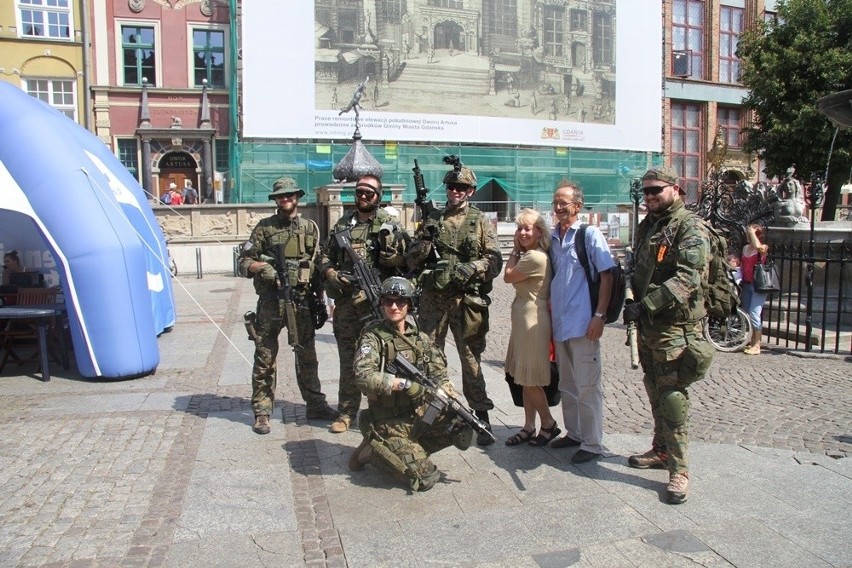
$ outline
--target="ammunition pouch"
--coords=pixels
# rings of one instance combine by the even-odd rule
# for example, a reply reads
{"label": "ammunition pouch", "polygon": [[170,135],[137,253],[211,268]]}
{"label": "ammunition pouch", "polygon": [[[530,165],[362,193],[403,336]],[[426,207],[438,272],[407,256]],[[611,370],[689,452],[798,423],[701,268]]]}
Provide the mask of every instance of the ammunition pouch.
{"label": "ammunition pouch", "polygon": [[256,313],[252,311],[247,311],[244,315],[244,324],[248,335],[248,339],[253,342],[257,343],[259,339],[255,326],[256,320]]}
{"label": "ammunition pouch", "polygon": [[469,294],[464,294],[462,302],[462,306],[464,318],[463,335],[465,339],[478,334],[483,336],[488,330],[488,307],[492,300],[487,296],[481,296]]}
{"label": "ammunition pouch", "polygon": [[685,388],[695,382],[704,378],[711,365],[713,355],[715,351],[714,347],[707,341],[697,340],[692,340],[685,349],[681,357],[678,369],[678,384],[681,388]]}
{"label": "ammunition pouch", "polygon": [[424,290],[437,291],[442,291],[448,288],[452,281],[452,263],[448,260],[440,260],[432,266],[424,270],[421,274],[420,279],[421,285]]}
{"label": "ammunition pouch", "polygon": [[313,325],[315,330],[321,329],[327,321],[329,317],[326,304],[318,294],[314,293],[308,293],[307,298],[308,306],[312,317]]}

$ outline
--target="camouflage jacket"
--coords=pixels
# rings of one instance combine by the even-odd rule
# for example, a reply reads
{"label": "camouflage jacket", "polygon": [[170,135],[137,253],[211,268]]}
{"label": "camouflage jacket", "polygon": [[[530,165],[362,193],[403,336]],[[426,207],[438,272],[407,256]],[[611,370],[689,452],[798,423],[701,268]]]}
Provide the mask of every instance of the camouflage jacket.
{"label": "camouflage jacket", "polygon": [[634,269],[631,283],[636,301],[642,301],[648,317],[640,322],[640,326],[660,326],[689,324],[697,322],[706,315],[702,285],[702,275],[706,269],[709,252],[708,241],[699,218],[685,207],[682,201],[678,200],[664,212],[649,214],[640,224],[637,230],[637,247],[634,255]]}
{"label": "camouflage jacket", "polygon": [[239,271],[242,276],[254,279],[255,290],[259,294],[277,294],[277,284],[260,278],[259,273],[251,273],[247,270],[253,262],[264,261],[280,256],[286,265],[290,284],[296,294],[303,296],[311,289],[319,286],[319,275],[317,263],[320,255],[320,239],[318,229],[314,222],[299,216],[292,219],[276,214],[261,220],[253,230],[248,241],[242,245],[238,261]]}
{"label": "camouflage jacket", "polygon": [[386,363],[400,353],[426,375],[442,385],[449,392],[454,392],[452,385],[448,378],[446,360],[442,351],[423,333],[407,322],[405,332],[401,334],[391,328],[387,321],[370,323],[365,327],[360,336],[353,366],[355,383],[368,400],[370,407],[397,408],[413,407],[412,399],[403,391],[390,391],[396,376],[387,372]]}
{"label": "camouflage jacket", "polygon": [[[436,249],[441,263],[445,263],[445,269],[452,274],[455,264],[469,263],[475,268],[474,285],[486,285],[481,292],[486,293],[490,290],[490,282],[501,273],[503,261],[496,232],[487,217],[476,207],[468,206],[449,212],[446,207],[432,211],[417,231],[413,242],[406,257],[409,268],[419,271],[436,269],[436,262],[430,262],[432,247]],[[435,236],[433,241],[424,240],[423,236],[431,231]],[[430,287],[424,282],[424,289],[429,291]]]}

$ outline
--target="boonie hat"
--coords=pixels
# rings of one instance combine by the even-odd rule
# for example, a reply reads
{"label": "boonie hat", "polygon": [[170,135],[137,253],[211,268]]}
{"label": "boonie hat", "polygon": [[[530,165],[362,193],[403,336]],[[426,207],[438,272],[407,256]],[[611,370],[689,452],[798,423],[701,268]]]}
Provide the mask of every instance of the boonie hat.
{"label": "boonie hat", "polygon": [[292,178],[288,177],[281,177],[274,182],[273,186],[273,190],[269,195],[269,199],[272,200],[278,196],[293,194],[298,194],[298,197],[302,197],[306,194],[303,189],[297,187],[296,181]]}

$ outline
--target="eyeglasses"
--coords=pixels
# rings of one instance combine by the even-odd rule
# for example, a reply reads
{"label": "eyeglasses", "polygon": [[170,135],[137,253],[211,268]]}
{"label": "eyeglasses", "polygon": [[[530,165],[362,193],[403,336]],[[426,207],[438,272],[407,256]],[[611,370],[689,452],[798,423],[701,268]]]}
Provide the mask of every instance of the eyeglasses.
{"label": "eyeglasses", "polygon": [[580,202],[574,201],[553,201],[551,205],[555,208],[564,208],[570,206],[568,205],[576,204],[580,204]]}
{"label": "eyeglasses", "polygon": [[375,189],[367,187],[363,189],[359,188],[356,188],[355,195],[359,197],[365,197],[371,199],[379,193]]}
{"label": "eyeglasses", "polygon": [[396,298],[390,297],[386,297],[382,299],[382,304],[387,307],[395,306],[400,307],[406,306],[408,303],[408,299],[400,297]]}
{"label": "eyeglasses", "polygon": [[653,186],[643,187],[643,193],[646,195],[657,195],[661,193],[664,189],[672,185],[665,185],[663,186]]}

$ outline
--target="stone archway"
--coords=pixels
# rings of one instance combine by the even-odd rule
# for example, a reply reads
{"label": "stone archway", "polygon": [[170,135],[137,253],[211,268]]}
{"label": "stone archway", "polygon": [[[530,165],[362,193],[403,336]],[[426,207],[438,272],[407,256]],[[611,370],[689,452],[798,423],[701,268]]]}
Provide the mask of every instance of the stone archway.
{"label": "stone archway", "polygon": [[452,48],[462,52],[466,51],[466,34],[463,27],[455,21],[445,21],[435,25],[433,33],[433,44],[436,49],[448,49]]}
{"label": "stone archway", "polygon": [[198,170],[198,161],[189,153],[185,151],[179,150],[168,152],[162,155],[159,160],[157,166],[159,170],[159,180],[158,187],[160,196],[169,189],[169,183],[175,183],[180,191],[190,183],[197,188],[199,187]]}

